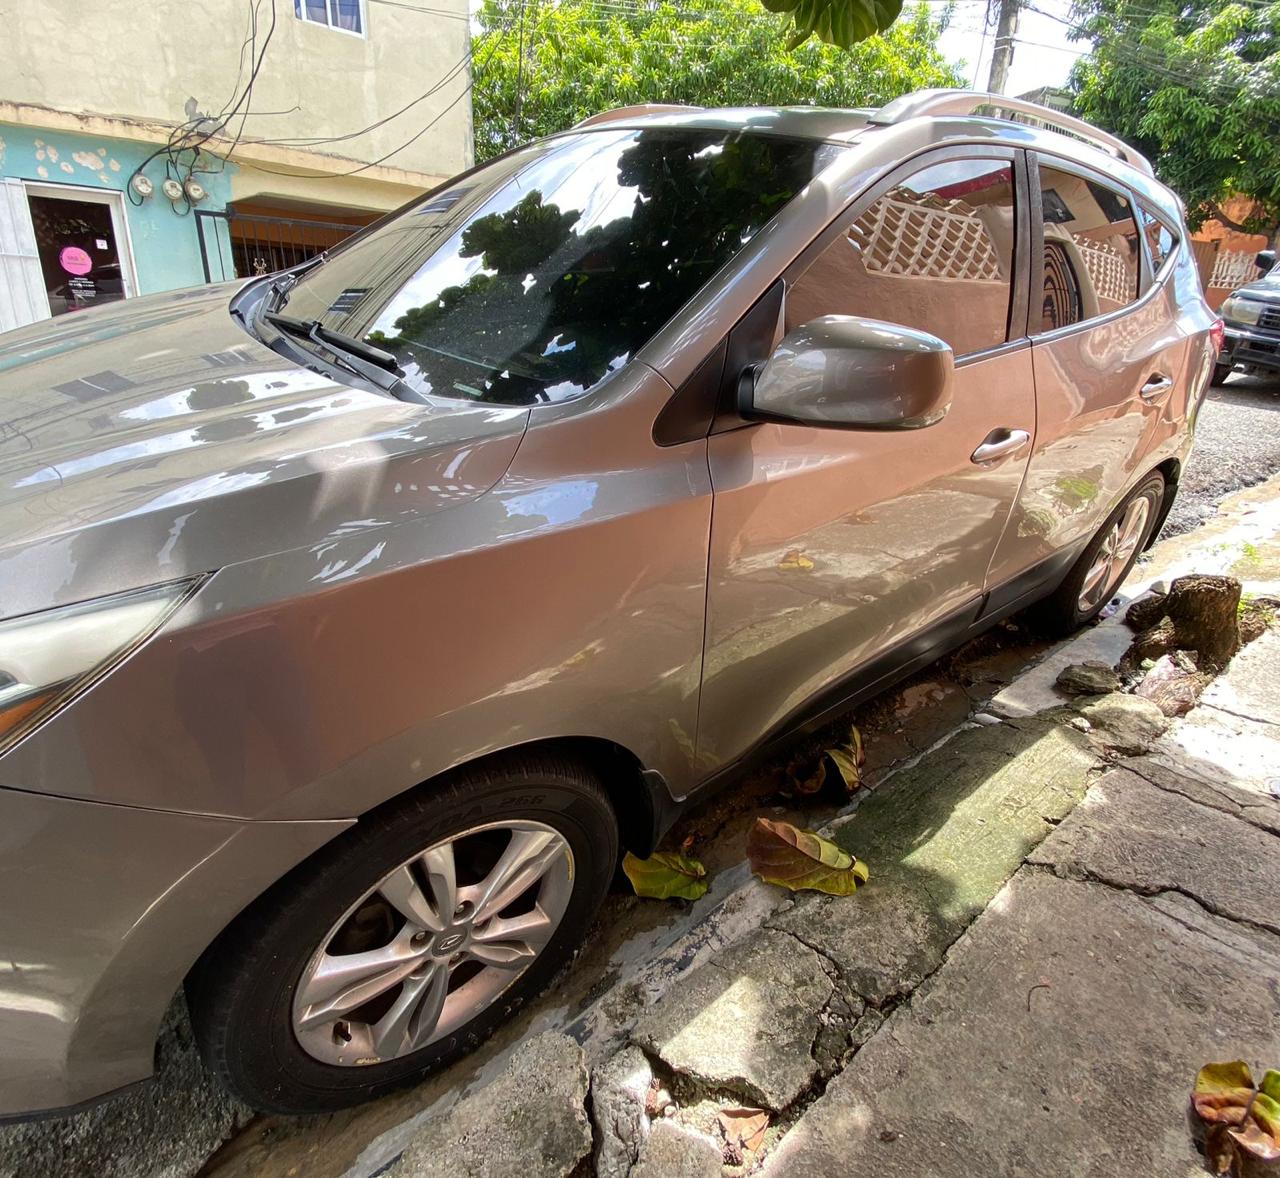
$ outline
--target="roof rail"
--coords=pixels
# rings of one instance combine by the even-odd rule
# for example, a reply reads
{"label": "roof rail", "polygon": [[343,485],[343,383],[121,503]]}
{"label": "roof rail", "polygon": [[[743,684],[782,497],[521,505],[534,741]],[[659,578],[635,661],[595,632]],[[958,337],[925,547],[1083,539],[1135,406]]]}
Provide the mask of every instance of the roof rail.
{"label": "roof rail", "polygon": [[1120,139],[1081,120],[1035,103],[994,93],[953,89],[926,89],[894,99],[870,116],[869,123],[876,125],[892,125],[912,118],[945,115],[963,116],[991,112],[993,117],[1000,117],[997,112],[1006,112],[1010,115],[1022,115],[1040,125],[1082,140],[1128,163],[1149,176],[1154,176],[1153,168],[1144,156]]}
{"label": "roof rail", "polygon": [[617,108],[595,114],[574,125],[574,130],[644,115],[698,111],[705,108],[684,104],[641,104]]}

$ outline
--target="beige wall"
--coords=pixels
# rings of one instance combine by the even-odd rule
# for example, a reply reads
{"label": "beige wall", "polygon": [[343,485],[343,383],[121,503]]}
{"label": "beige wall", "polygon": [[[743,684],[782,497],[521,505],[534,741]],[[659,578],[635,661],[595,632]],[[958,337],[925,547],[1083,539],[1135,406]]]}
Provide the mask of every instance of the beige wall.
{"label": "beige wall", "polygon": [[[243,169],[236,185],[240,195],[307,186],[254,170],[253,163],[305,172],[311,159],[317,172],[335,173],[392,152],[439,114],[440,120],[414,143],[397,152],[363,179],[411,190],[465,169],[471,162],[471,117],[467,70],[387,125],[357,138],[312,148],[254,144],[255,139],[344,135],[359,130],[405,105],[442,79],[468,52],[467,0],[430,0],[430,8],[454,10],[460,19],[365,0],[366,35],[361,37],[298,20],[292,0],[276,0],[277,26],[254,91],[254,115],[235,157]],[[54,115],[49,124],[76,129],[66,121],[103,116],[129,123],[171,125],[184,121],[187,98],[195,97],[202,112],[217,113],[234,90],[250,0],[56,0],[0,0],[4,64],[0,76],[0,102],[23,122],[39,124],[46,107]],[[359,184],[346,183],[353,205],[360,205]],[[462,93],[461,99],[446,114],[441,111]],[[261,5],[265,17],[271,0]]]}

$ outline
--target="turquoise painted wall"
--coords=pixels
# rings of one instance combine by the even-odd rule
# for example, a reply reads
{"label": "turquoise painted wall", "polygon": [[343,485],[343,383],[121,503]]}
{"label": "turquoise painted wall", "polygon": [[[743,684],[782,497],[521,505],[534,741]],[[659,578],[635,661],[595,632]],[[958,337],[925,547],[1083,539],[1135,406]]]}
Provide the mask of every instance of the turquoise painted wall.
{"label": "turquoise painted wall", "polygon": [[[0,123],[0,176],[50,184],[66,184],[123,191],[132,173],[157,146],[126,140],[36,129]],[[140,293],[150,293],[204,283],[204,274],[194,215],[179,215],[159,187],[166,174],[163,158],[151,161],[145,171],[156,189],[139,207],[131,204],[126,193],[124,202]],[[210,194],[198,207],[221,212],[230,198],[230,178],[235,166],[228,164],[222,173],[201,173],[198,178]]]}

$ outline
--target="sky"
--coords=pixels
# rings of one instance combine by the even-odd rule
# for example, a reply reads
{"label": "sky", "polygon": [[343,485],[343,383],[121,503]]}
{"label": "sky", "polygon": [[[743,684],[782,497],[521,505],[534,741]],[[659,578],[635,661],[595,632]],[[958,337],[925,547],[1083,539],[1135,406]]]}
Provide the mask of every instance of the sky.
{"label": "sky", "polygon": [[[1015,96],[1045,85],[1058,86],[1065,84],[1072,65],[1087,42],[1073,43],[1067,38],[1067,26],[1061,22],[1068,16],[1070,0],[1029,0],[1041,12],[1025,8],[1019,13],[1015,49],[1005,93]],[[982,36],[988,0],[954,0],[955,6],[950,27],[941,39],[940,46],[945,56],[952,61],[965,60],[968,81],[986,90],[994,34],[995,2],[992,6],[993,25]],[[943,0],[936,0],[939,8]]]}

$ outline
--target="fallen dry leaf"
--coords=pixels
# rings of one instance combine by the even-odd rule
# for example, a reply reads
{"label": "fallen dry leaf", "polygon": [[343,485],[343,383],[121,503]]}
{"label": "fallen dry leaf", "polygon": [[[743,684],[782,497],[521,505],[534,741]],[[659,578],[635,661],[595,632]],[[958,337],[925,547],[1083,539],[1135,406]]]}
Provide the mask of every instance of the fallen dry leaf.
{"label": "fallen dry leaf", "polygon": [[866,865],[814,832],[800,829],[786,822],[762,818],[757,819],[748,835],[747,855],[752,871],[763,880],[791,890],[813,890],[840,896],[852,894],[859,885],[866,882],[869,874]]}
{"label": "fallen dry leaf", "polygon": [[770,1119],[768,1111],[752,1108],[739,1107],[723,1109],[718,1114],[720,1127],[726,1141],[730,1146],[752,1150],[758,1149],[769,1126]]}
{"label": "fallen dry leaf", "polygon": [[1204,1065],[1198,1073],[1192,1095],[1192,1103],[1196,1113],[1207,1127],[1206,1146],[1210,1162],[1218,1174],[1240,1170],[1242,1152],[1265,1162],[1280,1160],[1280,1071],[1267,1070],[1260,1086],[1255,1088],[1248,1064],[1238,1060]]}

